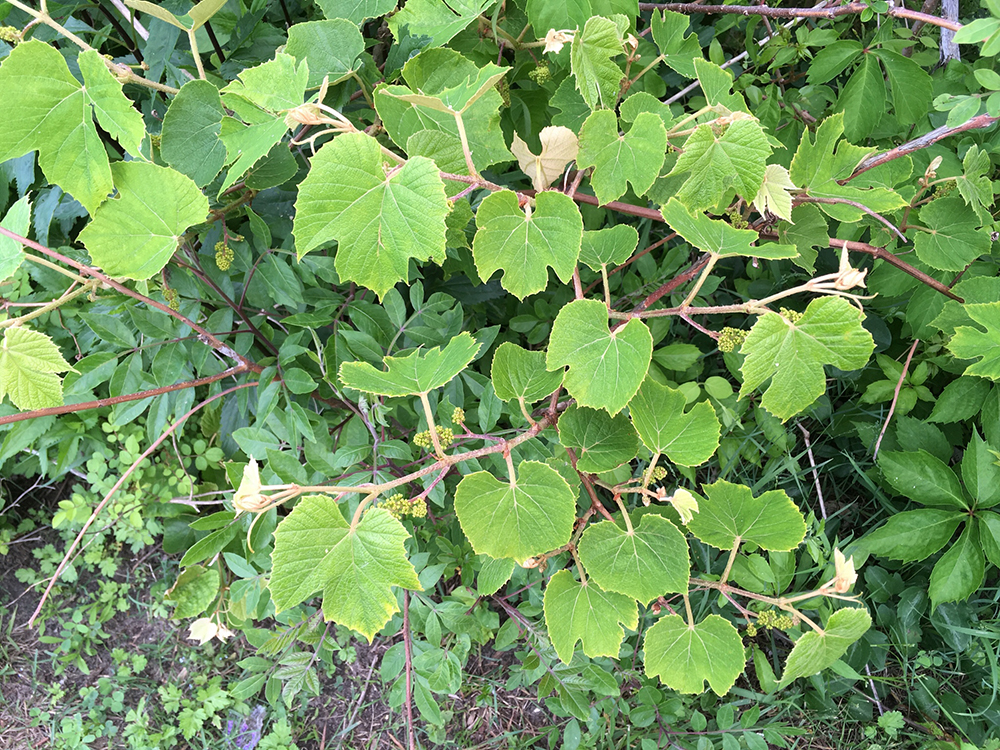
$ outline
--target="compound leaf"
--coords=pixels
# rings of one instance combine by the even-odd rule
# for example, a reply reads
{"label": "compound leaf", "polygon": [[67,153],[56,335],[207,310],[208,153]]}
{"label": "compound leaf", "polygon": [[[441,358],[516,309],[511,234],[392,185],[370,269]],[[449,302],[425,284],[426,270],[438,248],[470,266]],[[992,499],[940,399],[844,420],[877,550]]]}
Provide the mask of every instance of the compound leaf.
{"label": "compound leaf", "polygon": [[974,322],[984,327],[986,331],[970,326],[957,326],[954,335],[948,345],[948,349],[959,359],[978,360],[966,368],[965,374],[988,378],[992,380],[1000,380],[1000,301],[975,304],[965,304],[964,311]]}
{"label": "compound leaf", "polygon": [[572,659],[577,641],[581,642],[584,653],[591,658],[604,656],[614,658],[618,656],[625,628],[635,629],[639,621],[636,600],[613,592],[605,592],[592,581],[577,582],[569,570],[560,570],[549,580],[544,596],[544,612],[547,629],[557,654],[562,662],[569,664]]}
{"label": "compound leaf", "polygon": [[914,501],[925,505],[950,507],[963,509],[969,507],[969,503],[965,496],[958,478],[953,470],[939,459],[923,450],[906,452],[896,452],[884,451],[879,454],[878,463],[887,482],[900,494]]}
{"label": "compound leaf", "polygon": [[861,324],[861,311],[840,297],[825,297],[811,301],[800,320],[793,322],[773,312],[764,313],[758,320],[741,348],[746,357],[741,368],[744,380],[740,393],[741,398],[760,386],[770,378],[770,384],[764,394],[761,403],[767,410],[784,421],[811,405],[825,390],[824,365],[832,365],[842,370],[854,370],[864,366],[874,348],[872,336]]}
{"label": "compound leaf", "polygon": [[485,554],[498,559],[508,557],[521,561],[562,546],[569,541],[575,517],[575,494],[560,474],[548,465],[535,461],[522,461],[517,468],[516,475],[504,483],[485,470],[464,476],[455,493],[455,509],[463,530],[477,554]]}
{"label": "compound leaf", "polygon": [[966,516],[959,511],[928,508],[918,510],[896,513],[882,526],[865,536],[860,543],[865,549],[876,555],[906,562],[911,562],[925,559],[938,551],[952,538],[958,526]]}
{"label": "compound leaf", "polygon": [[310,172],[300,185],[293,228],[298,258],[332,239],[339,241],[335,264],[341,279],[355,281],[383,296],[394,284],[407,279],[409,259],[430,260],[440,264],[445,260],[445,218],[449,210],[443,184],[434,163],[423,157],[413,157],[403,166],[387,173],[383,166],[380,146],[375,139],[360,132],[339,136],[323,146],[313,158]]}
{"label": "compound leaf", "polygon": [[93,219],[80,233],[79,238],[90,254],[92,261],[110,276],[141,280],[150,278],[164,267],[174,253],[183,234],[190,227],[205,221],[209,212],[208,200],[195,183],[188,177],[172,169],[145,162],[117,162],[110,166],[118,196],[101,205],[94,214]]}
{"label": "compound leaf", "polygon": [[397,519],[382,508],[369,508],[356,526],[349,525],[336,501],[327,496],[311,495],[302,498],[290,514],[283,519],[274,532],[273,570],[268,584],[277,612],[284,611],[306,600],[322,588],[324,618],[360,632],[370,641],[398,609],[393,585],[418,591],[422,588],[412,564],[406,558],[404,541],[409,535]]}
{"label": "compound leaf", "polygon": [[985,569],[984,549],[980,542],[977,524],[968,523],[956,542],[941,557],[935,564],[929,580],[928,592],[932,605],[932,610],[943,602],[963,601],[972,596],[983,584]]}
{"label": "compound leaf", "polygon": [[577,468],[582,471],[597,473],[611,470],[635,458],[639,445],[639,439],[627,416],[621,413],[612,417],[605,411],[583,407],[573,404],[561,415],[558,423],[560,441],[563,446],[574,449],[578,457]]}
{"label": "compound leaf", "polygon": [[62,381],[56,373],[74,369],[65,361],[58,348],[46,334],[19,326],[13,326],[5,329],[0,349],[0,401],[6,394],[17,409],[38,409],[62,405]]}
{"label": "compound leaf", "polygon": [[645,112],[638,115],[631,129],[623,135],[619,135],[617,118],[612,110],[597,110],[588,117],[580,133],[578,168],[594,167],[590,182],[601,205],[616,200],[625,194],[629,182],[637,195],[643,195],[651,187],[658,176],[666,154],[667,136],[663,122],[657,115]]}
{"label": "compound leaf", "polygon": [[589,526],[583,535],[579,545],[580,558],[588,574],[602,589],[626,595],[646,604],[664,594],[687,591],[690,568],[687,542],[682,534],[669,520],[655,513],[646,513],[632,531],[623,530],[612,521],[605,521]]}
{"label": "compound leaf", "polygon": [[709,402],[696,403],[686,414],[684,410],[686,400],[682,392],[662,385],[647,377],[629,404],[630,417],[645,446],[654,452],[666,455],[673,463],[684,466],[696,466],[709,460],[719,446],[721,427],[714,409]]}
{"label": "compound leaf", "polygon": [[783,490],[771,490],[755,498],[750,488],[722,480],[703,487],[704,499],[699,502],[699,511],[687,525],[688,529],[702,541],[723,550],[732,549],[737,539],[754,544],[765,550],[788,551],[798,546],[805,537],[806,527],[802,513]]}
{"label": "compound leaf", "polygon": [[502,269],[501,285],[520,299],[544,289],[548,282],[547,268],[551,267],[564,283],[570,283],[579,253],[583,230],[583,221],[579,210],[571,198],[561,192],[547,191],[536,195],[534,210],[528,203],[521,209],[516,192],[503,190],[492,193],[481,202],[476,215],[477,232],[473,242],[473,253],[478,273],[483,280],[488,280],[496,270]]}
{"label": "compound leaf", "polygon": [[661,213],[671,228],[692,245],[706,252],[710,252],[723,257],[738,255],[760,257],[774,259],[795,257],[799,253],[793,245],[782,245],[771,243],[758,247],[750,245],[759,239],[758,233],[751,230],[738,229],[725,221],[712,219],[700,212],[692,213],[676,198],[672,197],[661,209]]}
{"label": "compound leaf", "polygon": [[796,642],[786,661],[785,667],[780,686],[786,686],[798,678],[816,674],[830,666],[842,656],[852,644],[858,640],[871,627],[871,618],[867,610],[860,608],[844,608],[838,610],[831,615],[822,634],[812,631],[804,634]]}
{"label": "compound leaf", "polygon": [[691,694],[704,692],[706,682],[719,697],[727,693],[746,666],[742,639],[734,626],[719,615],[710,615],[698,624],[690,626],[678,615],[667,615],[656,622],[647,632],[644,643],[646,676],[658,676],[665,685],[679,692]]}
{"label": "compound leaf", "polygon": [[443,348],[437,347],[424,351],[419,349],[401,357],[384,356],[386,371],[379,370],[366,362],[344,362],[340,369],[340,380],[347,387],[369,393],[386,396],[402,396],[422,394],[446,384],[468,366],[478,353],[481,346],[469,332],[463,332],[449,341]]}

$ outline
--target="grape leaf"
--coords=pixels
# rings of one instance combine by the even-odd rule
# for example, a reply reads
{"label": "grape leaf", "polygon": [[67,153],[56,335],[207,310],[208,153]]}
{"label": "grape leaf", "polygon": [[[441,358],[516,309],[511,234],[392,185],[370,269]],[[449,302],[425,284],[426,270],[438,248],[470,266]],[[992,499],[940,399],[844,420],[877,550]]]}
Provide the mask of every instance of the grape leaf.
{"label": "grape leaf", "polygon": [[652,356],[652,337],[646,325],[640,319],[634,319],[610,332],[608,327],[607,308],[604,303],[594,300],[576,300],[562,307],[553,323],[546,363],[548,370],[569,367],[564,381],[566,389],[581,405],[605,409],[612,415],[617,414],[633,397],[645,377]]}
{"label": "grape leaf", "polygon": [[293,228],[298,258],[333,239],[339,241],[335,264],[341,279],[355,281],[373,290],[381,297],[395,284],[407,279],[409,259],[432,260],[440,264],[445,260],[445,223],[448,207],[443,184],[434,163],[423,157],[412,157],[405,165],[387,174],[383,167],[380,147],[375,139],[360,132],[339,136],[323,146],[313,158],[310,172],[300,185]]}
{"label": "grape leaf", "polygon": [[316,0],[322,10],[325,17],[329,19],[340,18],[349,20],[358,25],[371,18],[377,18],[394,10],[398,0]]}
{"label": "grape leaf", "polygon": [[645,513],[631,532],[622,529],[612,521],[605,521],[589,526],[583,535],[579,545],[580,558],[590,578],[604,590],[619,593],[636,599],[645,605],[663,594],[687,591],[690,568],[687,542],[682,534],[669,520],[655,513]]}
{"label": "grape leaf", "polygon": [[959,193],[968,206],[973,208],[982,224],[989,224],[992,220],[990,209],[994,202],[992,184],[989,175],[992,170],[991,160],[987,151],[977,146],[973,145],[967,152],[963,160],[963,175],[956,179],[956,185]]}
{"label": "grape leaf", "polygon": [[817,248],[826,248],[829,244],[829,237],[827,220],[817,206],[812,204],[804,204],[795,207],[792,211],[793,224],[786,222],[778,222],[778,236],[781,243],[794,245],[799,255],[791,261],[811,274],[815,273],[815,263],[818,256]]}
{"label": "grape leaf", "polygon": [[386,89],[385,94],[409,103],[451,115],[462,114],[489,91],[494,90],[496,85],[510,71],[488,62],[483,68],[477,69],[477,73],[458,85],[446,89],[433,96],[421,93],[401,93]]}
{"label": "grape leaf", "polygon": [[595,271],[600,271],[601,266],[617,265],[623,263],[635,252],[638,242],[638,233],[635,228],[624,224],[621,224],[594,231],[584,231],[579,259]]}
{"label": "grape leaf", "polygon": [[591,110],[601,107],[612,108],[619,94],[623,71],[613,59],[624,53],[622,37],[628,27],[628,20],[623,16],[615,15],[613,20],[598,16],[590,17],[582,29],[573,38],[571,50],[571,69],[577,88]]}
{"label": "grape leaf", "polygon": [[657,115],[646,113],[639,114],[631,129],[623,135],[619,135],[617,118],[612,110],[597,110],[588,117],[581,130],[577,162],[580,169],[594,167],[590,182],[601,205],[616,200],[625,194],[629,182],[637,195],[643,195],[658,177],[665,157],[667,142],[666,130],[661,119]]}
{"label": "grape leaf", "polygon": [[950,196],[930,202],[920,210],[919,219],[925,230],[917,231],[913,239],[916,254],[921,260],[934,268],[945,270],[962,270],[979,257],[990,253],[991,244],[990,233],[984,229],[976,229],[979,221],[974,210],[966,206],[958,196]]}
{"label": "grape leaf", "polygon": [[712,219],[700,212],[692,214],[676,197],[670,199],[661,209],[661,213],[671,228],[692,245],[706,252],[710,252],[723,257],[738,255],[760,257],[774,259],[795,257],[799,253],[794,246],[769,243],[758,248],[750,245],[760,237],[756,231],[737,229],[725,221]]}
{"label": "grape leaf", "polygon": [[715,107],[717,112],[719,107],[731,113],[741,112],[745,114],[750,114],[742,95],[732,91],[734,81],[732,73],[718,65],[705,59],[699,55],[693,61],[697,77],[708,104]]}
{"label": "grape leaf", "polygon": [[49,337],[40,332],[19,326],[5,328],[0,346],[0,401],[6,394],[17,409],[38,409],[62,405],[63,400],[61,380],[57,373],[73,369],[65,360],[59,350]]}
{"label": "grape leaf", "polygon": [[544,616],[552,643],[561,661],[569,665],[577,642],[581,642],[584,653],[591,658],[603,656],[617,658],[624,635],[624,628],[635,629],[638,624],[637,602],[633,599],[616,593],[603,591],[593,581],[577,582],[569,570],[560,570],[548,581],[544,596]]}
{"label": "grape leaf", "polygon": [[352,76],[361,66],[360,58],[365,46],[363,38],[355,22],[341,18],[295,24],[288,29],[288,41],[284,52],[302,62],[308,61],[308,76],[306,88],[312,89],[321,86],[325,77],[331,85],[341,82]]}
{"label": "grape leaf", "polygon": [[1000,380],[1000,301],[976,304],[965,304],[964,311],[974,322],[984,327],[986,331],[970,326],[957,326],[954,335],[948,345],[948,349],[959,359],[978,360],[966,368],[965,374],[988,378],[992,380]]}
{"label": "grape leaf", "polygon": [[771,490],[755,498],[750,488],[720,480],[713,484],[703,486],[704,499],[699,502],[699,511],[687,525],[689,530],[702,541],[723,550],[732,549],[738,538],[766,550],[786,551],[795,549],[805,537],[806,526],[801,512],[783,490]]}
{"label": "grape leaf", "polygon": [[175,619],[184,619],[197,616],[206,610],[218,596],[221,578],[219,570],[215,568],[206,568],[200,565],[194,565],[184,570],[178,577],[174,584],[164,595],[164,600],[175,604],[175,608],[171,616]]}
{"label": "grape leaf", "polygon": [[0,65],[0,101],[4,102],[5,122],[0,131],[0,163],[34,151],[39,151],[38,163],[47,179],[61,187],[79,201],[91,215],[114,188],[107,154],[92,117],[131,154],[137,155],[145,130],[141,116],[122,93],[121,85],[109,71],[99,53],[91,49],[80,53],[78,61],[85,82],[82,86],[71,73],[63,56],[53,47],[41,41],[31,40],[17,45]]}
{"label": "grape leaf", "polygon": [[708,460],[718,447],[721,427],[713,407],[709,402],[696,403],[686,414],[684,410],[686,400],[682,392],[662,385],[647,377],[629,404],[631,420],[647,448],[656,453],[665,454],[673,463],[684,466],[696,466]]}
{"label": "grape leaf", "polygon": [[610,16],[614,14],[621,14],[634,21],[639,12],[637,0],[574,0],[569,3],[554,3],[549,0],[527,0],[526,13],[537,37],[543,38],[549,29],[572,29],[582,27],[591,16]]}
{"label": "grape leaf", "polygon": [[873,336],[861,326],[861,311],[840,297],[825,297],[811,301],[801,319],[794,323],[773,312],[766,313],[759,318],[742,346],[742,351],[746,356],[741,369],[744,379],[740,394],[741,398],[771,379],[761,402],[763,407],[784,421],[806,408],[822,395],[825,389],[823,365],[830,364],[842,370],[854,370],[864,366],[874,348]]}
{"label": "grape leaf", "polygon": [[510,342],[505,342],[496,349],[492,363],[491,377],[496,395],[502,400],[522,399],[527,403],[533,403],[551,394],[562,383],[562,373],[547,371],[545,365],[545,352],[528,351]]}
{"label": "grape leaf", "polygon": [[388,18],[388,25],[394,36],[398,39],[403,29],[408,28],[411,35],[422,35],[431,37],[433,47],[441,46],[445,44],[474,21],[490,7],[497,0],[428,0],[408,0],[403,8]]}
{"label": "grape leaf", "polygon": [[[816,130],[815,142],[811,137],[809,131],[805,131],[791,164],[789,175],[793,183],[806,189],[810,196],[854,201],[863,204],[873,211],[883,213],[908,204],[897,192],[885,187],[857,188],[850,183],[841,186],[837,180],[848,178],[859,163],[874,150],[855,146],[846,141],[840,141],[844,128],[843,112],[826,118]],[[846,204],[819,204],[820,209],[832,217],[843,222],[859,222],[865,213],[860,209]]]}
{"label": "grape leaf", "polygon": [[517,474],[504,483],[485,470],[464,476],[455,491],[455,510],[463,530],[477,554],[485,554],[497,559],[508,557],[521,561],[564,545],[569,541],[575,517],[576,496],[560,474],[548,465],[535,461],[522,461],[517,468]]}
{"label": "grape leaf", "polygon": [[822,635],[814,631],[807,632],[798,639],[787,659],[780,686],[786,686],[798,678],[816,674],[830,666],[842,656],[852,644],[860,638],[871,626],[871,617],[864,608],[844,608],[836,611],[830,616]]}
{"label": "grape leaf", "polygon": [[388,396],[402,396],[424,394],[447,383],[467,367],[477,354],[481,346],[467,331],[452,338],[443,348],[435,347],[426,351],[418,350],[401,357],[388,356],[383,358],[387,369],[382,372],[366,362],[343,362],[340,369],[340,380],[347,387],[373,394]]}
{"label": "grape leaf", "polygon": [[203,80],[194,80],[184,84],[170,104],[164,117],[161,138],[161,155],[170,166],[193,180],[198,187],[203,187],[213,180],[226,163],[227,149],[220,136],[225,113],[219,92],[215,85]]}
{"label": "grape leaf", "polygon": [[703,57],[697,35],[688,33],[690,25],[689,17],[682,14],[664,10],[661,15],[654,11],[651,18],[652,36],[667,65],[680,74],[688,78],[695,78],[696,74],[693,59]]}
{"label": "grape leaf", "polygon": [[202,0],[194,5],[186,14],[177,15],[154,3],[143,0],[125,0],[126,5],[142,12],[147,13],[180,29],[187,30],[197,30],[202,26],[225,5],[226,0]]}
{"label": "grape leaf", "polygon": [[520,299],[544,289],[548,282],[547,267],[551,267],[563,283],[570,283],[580,249],[583,227],[580,211],[570,197],[560,192],[548,191],[536,195],[534,209],[527,203],[523,209],[519,207],[517,194],[508,190],[493,192],[482,201],[476,214],[477,231],[473,243],[473,254],[479,275],[485,282],[498,268],[503,270],[501,285]]}
{"label": "grape leaf", "polygon": [[682,693],[703,693],[705,680],[718,696],[726,694],[744,669],[745,659],[742,639],[734,626],[719,615],[710,615],[698,624],[689,627],[679,615],[668,615],[660,619],[647,631],[644,643],[646,676],[657,676],[669,687]]}
{"label": "grape leaf", "polygon": [[677,198],[691,211],[710,209],[720,202],[728,189],[732,188],[745,199],[751,200],[757,195],[764,180],[767,159],[772,150],[759,123],[748,115],[731,123],[719,136],[709,124],[699,125],[684,143],[683,150],[668,176],[690,174],[677,193]]}
{"label": "grape leaf", "polygon": [[519,167],[532,181],[533,188],[537,191],[544,190],[561,176],[567,164],[575,160],[579,149],[579,143],[576,133],[568,128],[559,126],[547,126],[538,134],[541,147],[538,156],[531,152],[528,145],[514,132],[511,151],[518,160]]}
{"label": "grape leaf", "polygon": [[220,187],[220,195],[262,160],[281,140],[289,129],[283,117],[271,117],[259,123],[248,126],[234,118],[225,117],[221,123],[220,138],[226,149],[226,162],[231,164],[226,176]]}
{"label": "grape leaf", "polygon": [[797,188],[789,179],[788,170],[779,165],[769,164],[765,170],[764,180],[756,196],[753,200],[754,207],[762,214],[768,212],[791,223],[792,203],[789,191]]}
{"label": "grape leaf", "polygon": [[290,54],[278,52],[273,59],[256,66],[242,70],[237,79],[230,82],[222,91],[227,103],[231,103],[233,97],[239,97],[272,115],[277,115],[302,104],[309,77],[309,67],[306,61],[299,62]]}
{"label": "grape leaf", "polygon": [[[30,228],[30,221],[31,207],[29,195],[26,194],[9,207],[1,222],[0,226],[25,238]],[[0,234],[0,281],[7,279],[14,274],[24,260],[24,254],[21,244],[10,238]]]}
{"label": "grape leaf", "polygon": [[404,541],[409,535],[397,519],[381,508],[369,508],[355,527],[348,523],[336,501],[327,496],[311,495],[302,498],[289,515],[284,518],[274,531],[273,569],[268,587],[278,612],[290,609],[322,589],[324,619],[343,625],[363,634],[369,642],[398,609],[393,585],[417,591],[423,590],[413,567],[405,556]]}
{"label": "grape leaf", "polygon": [[613,417],[603,410],[595,410],[573,404],[561,415],[558,424],[561,445],[576,451],[578,470],[597,473],[611,470],[635,458],[639,445],[639,439],[627,416],[620,413]]}
{"label": "grape leaf", "polygon": [[172,169],[145,162],[115,162],[111,167],[117,196],[101,205],[94,214],[93,219],[80,233],[79,238],[90,254],[92,261],[110,276],[141,280],[149,278],[160,271],[170,259],[187,228],[206,220],[209,210],[208,200],[191,179]]}

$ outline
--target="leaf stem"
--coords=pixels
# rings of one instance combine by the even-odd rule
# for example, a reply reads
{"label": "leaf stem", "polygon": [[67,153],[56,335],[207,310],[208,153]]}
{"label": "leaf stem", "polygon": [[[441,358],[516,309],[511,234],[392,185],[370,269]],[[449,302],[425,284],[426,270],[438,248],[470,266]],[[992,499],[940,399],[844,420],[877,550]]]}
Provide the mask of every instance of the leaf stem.
{"label": "leaf stem", "polygon": [[64,304],[79,296],[93,291],[99,283],[94,280],[85,282],[81,287],[71,291],[68,291],[56,299],[43,305],[29,313],[15,318],[11,318],[0,322],[0,330],[5,328],[19,325],[59,308]]}
{"label": "leaf stem", "polygon": [[693,630],[695,626],[693,613],[691,608],[690,599],[688,591],[682,591],[682,595],[685,606],[686,617],[689,630]]}
{"label": "leaf stem", "polygon": [[478,173],[472,159],[472,156],[461,112],[452,112],[455,118],[457,129],[466,163],[470,176],[477,178],[479,177]]}
{"label": "leaf stem", "polygon": [[623,515],[626,524],[627,532],[630,536],[634,534],[634,531],[628,511],[620,495],[616,493],[614,497],[615,502],[617,503]]}
{"label": "leaf stem", "polygon": [[733,543],[733,547],[730,552],[725,569],[720,579],[720,583],[724,583],[728,580],[731,570],[736,558],[742,540],[740,536],[736,536]]}
{"label": "leaf stem", "polygon": [[433,411],[430,405],[427,392],[418,394],[427,420],[431,440],[435,450],[436,455],[440,458],[444,458],[445,454],[440,442],[435,423]]}
{"label": "leaf stem", "polygon": [[697,295],[707,278],[711,273],[720,256],[714,253],[709,253],[709,258],[707,263],[695,282],[694,286],[685,299],[681,304],[679,309],[682,311],[686,310]]}

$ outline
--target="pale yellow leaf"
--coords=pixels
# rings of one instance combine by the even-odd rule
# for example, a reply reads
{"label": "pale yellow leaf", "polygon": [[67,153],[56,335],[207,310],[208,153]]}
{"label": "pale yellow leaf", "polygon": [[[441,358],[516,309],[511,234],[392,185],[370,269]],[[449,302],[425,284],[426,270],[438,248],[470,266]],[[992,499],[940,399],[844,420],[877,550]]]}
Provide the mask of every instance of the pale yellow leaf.
{"label": "pale yellow leaf", "polygon": [[779,165],[770,164],[766,167],[764,180],[753,202],[756,209],[762,214],[769,212],[791,223],[791,196],[788,191],[797,189],[790,179],[788,170]]}
{"label": "pale yellow leaf", "polygon": [[195,620],[190,627],[188,639],[199,641],[199,645],[203,645],[216,636],[219,630],[219,626],[206,616]]}
{"label": "pale yellow leaf", "polygon": [[579,146],[577,135],[571,130],[562,126],[547,126],[540,131],[541,152],[537,155],[533,154],[526,143],[515,133],[511,149],[512,153],[517,157],[521,170],[530,177],[535,190],[540,191],[545,189],[560,177],[567,164],[575,160]]}

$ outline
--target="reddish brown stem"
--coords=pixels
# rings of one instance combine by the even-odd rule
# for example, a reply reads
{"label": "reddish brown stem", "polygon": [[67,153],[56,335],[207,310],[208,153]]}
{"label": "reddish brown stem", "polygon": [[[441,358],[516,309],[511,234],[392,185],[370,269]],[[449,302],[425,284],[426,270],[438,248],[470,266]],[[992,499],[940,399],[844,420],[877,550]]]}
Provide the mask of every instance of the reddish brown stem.
{"label": "reddish brown stem", "polygon": [[889,412],[887,416],[875,445],[873,459],[877,457],[882,441],[890,421],[894,413],[900,392],[916,349],[920,342],[920,339],[915,339],[908,353],[900,376],[895,388],[893,398],[890,405]]}
{"label": "reddish brown stem", "polygon": [[405,707],[409,750],[415,750],[415,740],[413,722],[412,689],[412,647],[408,613],[409,607],[409,591],[403,590],[403,631],[405,655]]}
{"label": "reddish brown stem", "polygon": [[661,298],[683,284],[695,278],[702,270],[709,261],[710,256],[706,254],[685,271],[657,289],[636,306],[633,312],[640,312],[656,302]]}
{"label": "reddish brown stem", "polygon": [[[601,204],[596,197],[584,194],[575,193],[571,196],[575,201],[605,208],[621,213],[649,219],[660,222],[664,221],[662,215],[658,209],[636,206],[618,201],[611,201],[605,204]],[[520,192],[528,196],[535,196],[537,191],[528,189]]]}
{"label": "reddish brown stem", "polygon": [[883,260],[950,298],[956,301],[964,303],[964,299],[955,294],[944,284],[925,273],[915,268],[884,248],[871,245],[867,243],[830,238],[829,243],[832,248],[846,248],[852,252],[861,252]]}

